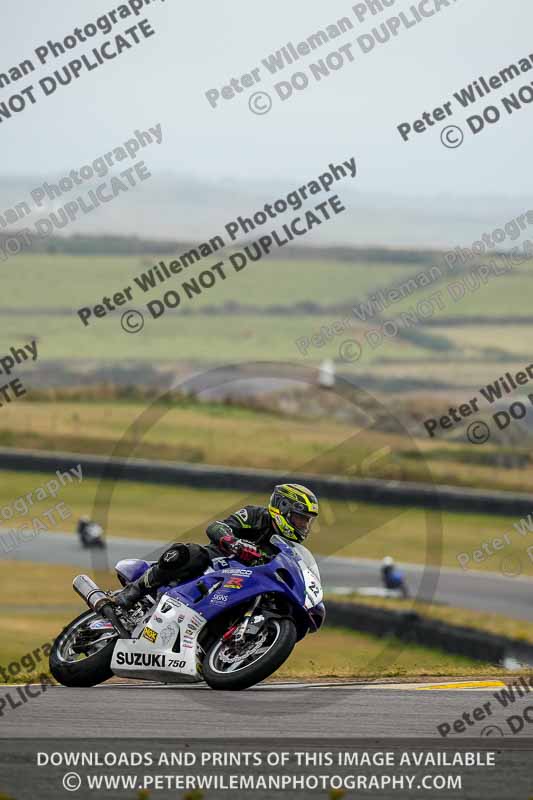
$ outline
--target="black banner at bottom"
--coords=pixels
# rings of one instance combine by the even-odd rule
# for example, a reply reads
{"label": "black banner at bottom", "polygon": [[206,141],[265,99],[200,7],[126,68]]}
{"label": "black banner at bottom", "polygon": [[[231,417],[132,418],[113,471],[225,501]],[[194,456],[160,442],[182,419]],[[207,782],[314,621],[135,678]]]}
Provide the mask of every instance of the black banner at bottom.
{"label": "black banner at bottom", "polygon": [[223,740],[151,739],[0,739],[0,798],[16,800],[55,800],[65,798],[116,798],[120,800],[167,800],[216,800],[288,798],[399,798],[478,798],[485,800],[526,800],[533,795],[533,739],[517,738],[512,741],[489,737],[480,739],[457,739],[451,742],[440,739],[306,739],[229,739]]}

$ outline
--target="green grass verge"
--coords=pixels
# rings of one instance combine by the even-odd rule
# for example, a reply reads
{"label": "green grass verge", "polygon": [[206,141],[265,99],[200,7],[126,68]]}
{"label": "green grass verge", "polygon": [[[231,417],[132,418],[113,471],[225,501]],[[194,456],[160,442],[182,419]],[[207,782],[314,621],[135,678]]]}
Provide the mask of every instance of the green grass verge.
{"label": "green grass verge", "polygon": [[354,678],[376,680],[387,678],[407,679],[417,677],[438,677],[503,675],[504,669],[439,650],[403,642],[391,637],[380,638],[346,629],[326,628],[317,634],[310,635],[297,645],[291,657],[276,674],[276,678]]}
{"label": "green grass verge", "polygon": [[499,614],[418,602],[408,599],[399,599],[375,598],[361,596],[354,593],[353,595],[329,595],[326,599],[339,602],[352,602],[356,604],[405,612],[414,611],[423,617],[436,620],[459,627],[470,627],[482,631],[519,640],[533,644],[533,622],[511,619]]}
{"label": "green grass verge", "polygon": [[[19,680],[48,670],[45,644],[50,644],[66,624],[84,611],[86,607],[72,589],[72,579],[76,573],[76,568],[58,565],[36,564],[23,562],[13,563],[2,561],[0,565],[0,600],[3,609],[2,640],[0,647],[0,665],[6,669],[13,661],[20,666],[20,674],[13,666],[8,675]],[[119,585],[115,577],[112,586]],[[35,668],[31,669],[31,660],[35,663]],[[106,580],[113,580],[110,574]]]}
{"label": "green grass verge", "polygon": [[[33,403],[22,400],[3,407],[0,422],[0,446],[106,455],[117,455],[221,465],[361,477],[428,482],[529,492],[533,478],[533,463],[522,468],[506,469],[495,464],[498,448],[485,445],[483,455],[486,462],[468,445],[427,438],[412,439],[405,435],[363,430],[356,426],[353,406],[337,397],[318,391],[285,399],[292,413],[284,414],[217,403],[204,404],[176,398],[170,405],[154,407],[146,414],[153,401],[97,400],[43,400],[41,392]],[[412,402],[407,407],[420,417],[436,405]],[[139,434],[133,425],[151,415],[155,421]],[[386,426],[388,412],[382,408],[378,410]],[[355,422],[342,420],[344,412]],[[391,413],[398,412],[391,404]]]}

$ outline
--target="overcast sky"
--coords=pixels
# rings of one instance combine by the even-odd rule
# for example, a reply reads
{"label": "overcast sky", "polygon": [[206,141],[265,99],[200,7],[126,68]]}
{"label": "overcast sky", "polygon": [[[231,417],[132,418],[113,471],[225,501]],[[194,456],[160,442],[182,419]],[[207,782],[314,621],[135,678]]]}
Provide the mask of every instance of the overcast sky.
{"label": "overcast sky", "polygon": [[[264,81],[257,87],[273,94],[275,104],[268,115],[256,116],[248,109],[249,92],[212,110],[204,93],[262,64],[260,60],[289,41],[297,43],[341,17],[349,15],[357,27],[336,42],[346,43],[402,10],[407,10],[414,0],[400,0],[378,17],[357,24],[350,2],[342,0],[272,0],[267,4],[236,0],[227,3],[155,1],[136,21],[146,16],[157,33],[143,43],[46,98],[39,92],[39,102],[0,126],[3,174],[60,174],[98,156],[127,138],[133,129],[163,124],[163,145],[149,149],[149,168],[204,177],[257,179],[312,176],[327,163],[355,156],[359,165],[358,190],[401,194],[504,195],[510,198],[530,193],[530,149],[533,104],[473,138],[469,132],[462,148],[445,150],[439,139],[440,125],[404,144],[395,127],[449,100],[453,93],[481,74],[489,76],[532,52],[533,6],[523,0],[459,0],[432,17],[365,55],[354,45],[355,61],[282,104],[271,87],[276,80],[261,66]],[[62,39],[74,29],[119,6],[110,0],[94,0],[89,4],[70,5],[61,0],[20,0],[3,8],[3,37],[0,73],[34,55],[34,49],[49,39]],[[32,83],[130,25],[131,19],[122,21],[108,37],[101,35],[0,92],[0,102]],[[514,81],[509,92],[533,80],[533,71]],[[451,121],[463,126],[467,113],[459,110]],[[337,48],[333,42],[317,52],[316,59]],[[279,79],[290,76],[291,67]],[[316,57],[303,59],[303,66]]]}

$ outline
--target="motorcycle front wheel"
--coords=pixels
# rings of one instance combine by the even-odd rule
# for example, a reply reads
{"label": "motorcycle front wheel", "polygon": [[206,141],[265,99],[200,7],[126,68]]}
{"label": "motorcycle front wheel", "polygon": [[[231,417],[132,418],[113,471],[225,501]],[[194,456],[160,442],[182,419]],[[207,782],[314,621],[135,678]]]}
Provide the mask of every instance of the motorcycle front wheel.
{"label": "motorcycle front wheel", "polygon": [[[50,653],[49,661],[51,674],[61,684],[68,687],[90,687],[102,683],[113,676],[110,666],[114,647],[118,636],[117,632],[109,627],[107,621],[92,611],[87,611],[68,624],[55,640]],[[106,626],[101,629],[94,629],[89,626],[99,620]]]}
{"label": "motorcycle front wheel", "polygon": [[284,663],[291,653],[297,640],[296,628],[292,620],[285,618],[280,619],[270,618],[255,639],[241,644],[235,642],[231,639],[226,641],[222,638],[215,642],[208,651],[203,663],[203,676],[206,682],[211,688],[225,690],[242,690],[254,685],[270,676]]}

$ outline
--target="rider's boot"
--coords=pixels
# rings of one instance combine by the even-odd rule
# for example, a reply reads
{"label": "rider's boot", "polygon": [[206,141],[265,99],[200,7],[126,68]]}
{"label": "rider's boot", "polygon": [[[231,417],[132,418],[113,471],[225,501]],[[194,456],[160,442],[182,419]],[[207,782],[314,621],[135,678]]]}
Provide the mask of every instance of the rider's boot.
{"label": "rider's boot", "polygon": [[130,608],[142,598],[151,592],[151,590],[161,584],[157,580],[157,575],[153,574],[157,569],[157,564],[150,568],[138,579],[128,584],[117,594],[114,597],[115,602],[123,608]]}
{"label": "rider's boot", "polygon": [[168,549],[160,558],[158,562],[152,566],[138,579],[130,583],[114,597],[115,602],[123,608],[130,608],[141,599],[152,591],[178,578],[180,572],[189,562],[189,550],[186,545],[178,544]]}

